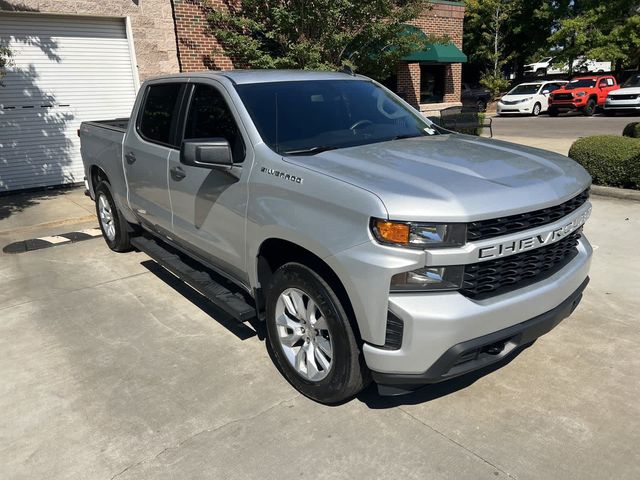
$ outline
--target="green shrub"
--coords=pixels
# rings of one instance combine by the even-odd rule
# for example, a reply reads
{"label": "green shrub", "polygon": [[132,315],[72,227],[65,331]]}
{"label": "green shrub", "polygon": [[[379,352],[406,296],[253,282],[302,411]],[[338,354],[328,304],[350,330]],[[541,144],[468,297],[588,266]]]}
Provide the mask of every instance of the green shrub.
{"label": "green shrub", "polygon": [[623,136],[628,137],[636,138],[640,138],[640,122],[634,122],[627,124],[623,131]]}
{"label": "green shrub", "polygon": [[640,189],[640,139],[608,135],[587,137],[579,139],[573,144],[569,152],[569,156],[583,166],[591,175],[595,184],[626,188]]}

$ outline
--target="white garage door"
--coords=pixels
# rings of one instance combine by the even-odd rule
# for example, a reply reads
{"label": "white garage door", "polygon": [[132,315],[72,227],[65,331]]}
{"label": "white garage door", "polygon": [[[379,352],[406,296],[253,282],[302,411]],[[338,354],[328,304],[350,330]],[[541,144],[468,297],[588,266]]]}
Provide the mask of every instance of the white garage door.
{"label": "white garage door", "polygon": [[138,79],[127,37],[125,19],[92,17],[0,13],[0,40],[12,50],[14,65],[10,66],[0,88],[0,192],[35,187],[81,182],[84,176],[77,133],[81,121],[129,117],[134,101]]}

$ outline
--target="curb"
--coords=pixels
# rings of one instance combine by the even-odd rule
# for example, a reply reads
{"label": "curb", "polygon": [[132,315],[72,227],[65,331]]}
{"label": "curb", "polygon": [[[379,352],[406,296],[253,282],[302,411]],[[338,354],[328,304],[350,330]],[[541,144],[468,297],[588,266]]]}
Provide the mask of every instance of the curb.
{"label": "curb", "polygon": [[595,185],[591,185],[591,193],[598,196],[627,200],[640,202],[640,190],[623,189],[619,188]]}

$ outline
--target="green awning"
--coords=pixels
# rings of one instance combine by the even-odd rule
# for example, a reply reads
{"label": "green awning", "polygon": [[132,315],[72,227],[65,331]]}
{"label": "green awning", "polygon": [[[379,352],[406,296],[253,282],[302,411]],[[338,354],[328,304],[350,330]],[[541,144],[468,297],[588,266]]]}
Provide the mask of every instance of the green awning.
{"label": "green awning", "polygon": [[458,47],[451,43],[449,44],[433,44],[427,45],[425,49],[414,52],[402,58],[403,61],[418,62],[451,63],[467,63],[467,57]]}
{"label": "green awning", "polygon": [[457,46],[452,43],[443,44],[435,43],[436,44],[429,43],[429,37],[420,29],[412,25],[404,25],[403,28],[407,35],[412,34],[417,36],[420,40],[414,52],[402,58],[402,60],[412,62],[449,63],[467,63],[467,57]]}

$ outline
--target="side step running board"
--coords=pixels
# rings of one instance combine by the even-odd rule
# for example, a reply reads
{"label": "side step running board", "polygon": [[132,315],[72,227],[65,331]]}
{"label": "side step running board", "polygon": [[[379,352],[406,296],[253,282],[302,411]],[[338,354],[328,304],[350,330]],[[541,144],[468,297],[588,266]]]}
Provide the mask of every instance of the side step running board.
{"label": "side step running board", "polygon": [[219,308],[236,319],[243,322],[250,320],[256,317],[255,307],[249,303],[247,298],[239,289],[235,289],[232,283],[160,240],[143,236],[131,238],[131,244],[139,250],[145,253],[161,266],[198,291]]}

